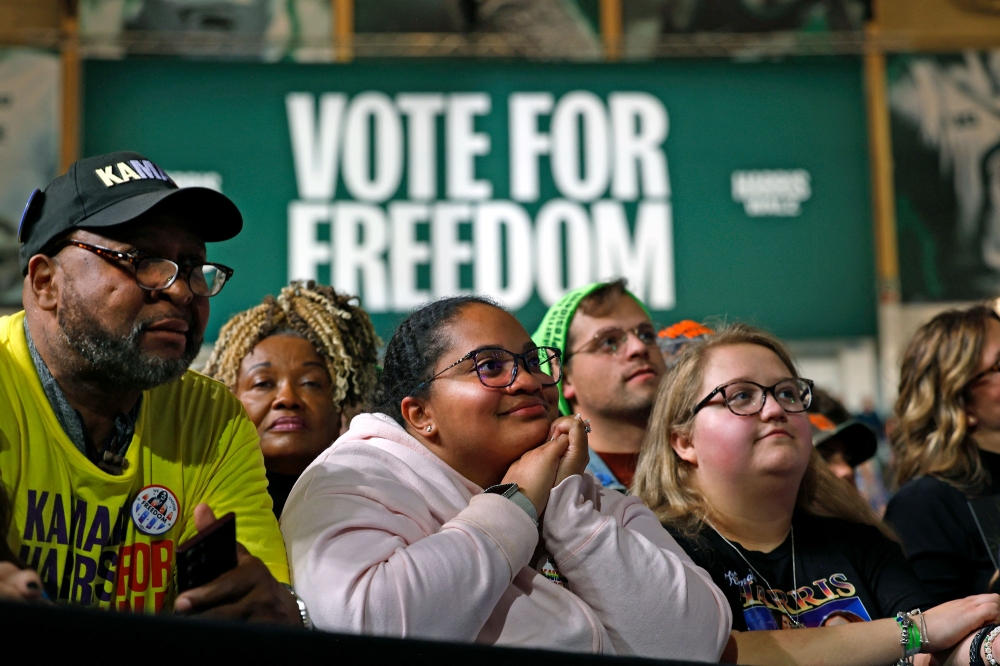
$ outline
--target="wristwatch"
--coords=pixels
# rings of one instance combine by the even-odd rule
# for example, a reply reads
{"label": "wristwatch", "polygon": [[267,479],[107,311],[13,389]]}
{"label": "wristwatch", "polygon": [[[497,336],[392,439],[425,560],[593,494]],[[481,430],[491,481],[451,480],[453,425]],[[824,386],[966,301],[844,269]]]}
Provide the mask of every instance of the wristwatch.
{"label": "wristwatch", "polygon": [[287,584],[282,584],[294,598],[303,625],[306,629],[311,630],[315,628],[309,616],[307,607],[305,603],[297,594],[291,586]]}
{"label": "wristwatch", "polygon": [[520,491],[517,483],[509,483],[505,484],[498,484],[485,489],[483,493],[497,494],[509,499],[527,513],[536,526],[538,525],[538,514],[533,504],[529,498]]}

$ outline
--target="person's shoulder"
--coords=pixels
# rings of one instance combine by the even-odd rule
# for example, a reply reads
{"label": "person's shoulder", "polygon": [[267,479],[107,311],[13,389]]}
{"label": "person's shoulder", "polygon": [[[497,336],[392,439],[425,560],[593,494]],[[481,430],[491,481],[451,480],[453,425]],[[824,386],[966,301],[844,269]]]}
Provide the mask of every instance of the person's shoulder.
{"label": "person's shoulder", "polygon": [[243,411],[242,404],[223,383],[193,370],[188,370],[178,379],[150,390],[149,395],[155,401],[173,405],[182,412],[193,409],[200,410],[209,407],[221,417],[228,418]]}
{"label": "person's shoulder", "polygon": [[39,398],[42,392],[28,346],[24,328],[24,311],[11,315],[0,317],[0,394],[12,398],[6,401],[0,401],[0,412],[4,406],[10,407],[16,403],[25,409],[32,411],[47,403],[42,402]]}
{"label": "person's shoulder", "polygon": [[0,317],[0,363],[7,365],[12,364],[15,355],[14,340],[18,332],[23,330],[23,324],[24,312]]}
{"label": "person's shoulder", "polygon": [[947,482],[932,476],[922,476],[910,480],[898,490],[894,497],[906,501],[919,501],[925,498],[932,499],[950,497],[965,499],[964,494],[959,490]]}
{"label": "person's shoulder", "polygon": [[313,461],[309,468],[318,468],[312,473],[323,476],[343,478],[373,475],[381,477],[393,477],[404,475],[415,468],[418,475],[429,473],[441,460],[417,442],[392,420],[379,414],[360,414],[353,419],[350,429],[339,437]]}
{"label": "person's shoulder", "polygon": [[922,476],[909,481],[901,487],[889,501],[886,511],[886,518],[890,523],[907,515],[916,516],[941,513],[943,511],[952,511],[957,507],[964,511],[967,504],[967,498],[962,492],[950,484],[940,479],[929,476]]}
{"label": "person's shoulder", "polygon": [[14,318],[13,314],[12,315],[0,316],[0,345],[6,345],[10,337],[11,322]]}
{"label": "person's shoulder", "polygon": [[879,545],[892,542],[879,528],[873,525],[836,517],[822,516],[802,512],[796,514],[794,525],[799,532],[799,537],[806,537],[808,541],[815,543],[831,542],[867,546]]}
{"label": "person's shoulder", "polygon": [[712,533],[709,528],[703,527],[696,531],[681,529],[677,526],[667,523],[662,524],[667,531],[688,555],[700,566],[709,568],[718,561],[718,552],[717,547],[709,537]]}

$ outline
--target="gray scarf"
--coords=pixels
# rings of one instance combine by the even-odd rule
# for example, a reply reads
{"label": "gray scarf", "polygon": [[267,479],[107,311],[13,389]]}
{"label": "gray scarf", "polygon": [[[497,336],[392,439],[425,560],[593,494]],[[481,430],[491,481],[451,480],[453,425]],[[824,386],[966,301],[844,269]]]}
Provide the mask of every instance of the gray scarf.
{"label": "gray scarf", "polygon": [[96,455],[92,455],[82,417],[70,404],[58,383],[45,364],[34,343],[25,317],[24,328],[30,354],[44,391],[61,426],[76,448],[96,465],[108,473],[120,475],[127,466],[124,456],[133,437],[136,423],[142,404],[142,394],[130,412],[118,414],[114,422],[114,429]]}

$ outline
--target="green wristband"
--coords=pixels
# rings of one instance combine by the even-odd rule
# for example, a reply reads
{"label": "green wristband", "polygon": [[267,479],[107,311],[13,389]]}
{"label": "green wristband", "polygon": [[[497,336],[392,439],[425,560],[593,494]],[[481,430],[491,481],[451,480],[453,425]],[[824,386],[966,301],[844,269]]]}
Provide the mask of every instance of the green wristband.
{"label": "green wristband", "polygon": [[907,648],[906,650],[907,656],[914,655],[920,653],[921,645],[921,638],[919,629],[916,623],[912,623],[909,627],[909,636]]}

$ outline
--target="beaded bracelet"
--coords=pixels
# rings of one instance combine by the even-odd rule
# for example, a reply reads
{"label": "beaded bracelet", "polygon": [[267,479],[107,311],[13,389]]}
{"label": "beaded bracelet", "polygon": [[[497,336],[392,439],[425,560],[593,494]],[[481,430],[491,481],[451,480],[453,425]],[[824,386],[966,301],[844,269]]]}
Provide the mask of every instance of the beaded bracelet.
{"label": "beaded bracelet", "polygon": [[994,639],[1000,634],[1000,625],[992,629],[983,641],[983,649],[985,653],[987,661],[989,662],[991,666],[998,666],[998,662],[994,659],[992,645]]}
{"label": "beaded bracelet", "polygon": [[970,647],[970,655],[969,662],[970,666],[985,666],[985,662],[980,654],[980,650],[984,638],[990,631],[997,627],[997,625],[992,624],[981,629],[974,634]]}
{"label": "beaded bracelet", "polygon": [[898,612],[895,618],[901,630],[901,636],[900,643],[903,647],[904,655],[897,663],[898,666],[912,665],[914,656],[920,653],[921,649],[926,642],[922,637],[919,629],[915,623],[911,620],[911,615],[920,613],[919,608],[909,612]]}

